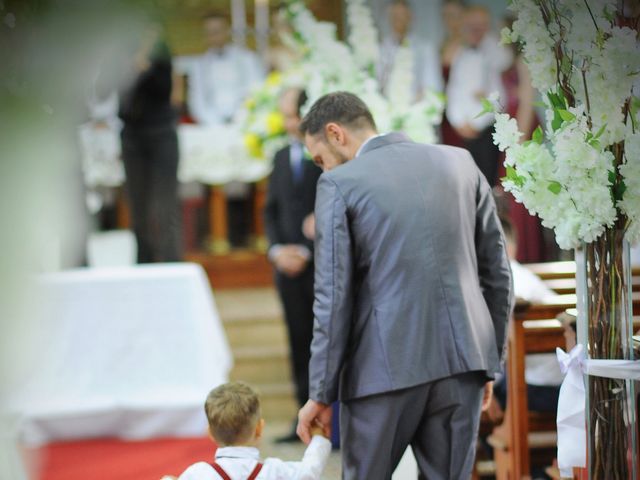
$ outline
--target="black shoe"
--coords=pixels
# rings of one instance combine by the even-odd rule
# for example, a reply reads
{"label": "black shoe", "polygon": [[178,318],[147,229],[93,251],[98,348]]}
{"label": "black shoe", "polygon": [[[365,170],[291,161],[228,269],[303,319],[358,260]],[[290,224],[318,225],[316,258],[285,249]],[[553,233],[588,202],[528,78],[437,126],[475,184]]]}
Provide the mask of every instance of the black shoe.
{"label": "black shoe", "polygon": [[291,432],[287,434],[276,438],[274,441],[276,444],[291,443],[296,443],[301,441],[300,439],[294,429],[294,431]]}

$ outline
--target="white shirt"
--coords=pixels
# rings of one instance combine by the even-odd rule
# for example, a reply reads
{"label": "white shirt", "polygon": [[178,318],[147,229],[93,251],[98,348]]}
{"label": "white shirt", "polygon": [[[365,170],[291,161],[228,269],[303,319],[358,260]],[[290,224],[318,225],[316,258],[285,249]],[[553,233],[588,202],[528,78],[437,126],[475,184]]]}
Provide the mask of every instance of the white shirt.
{"label": "white shirt", "polygon": [[191,114],[198,123],[208,125],[215,125],[229,122],[234,116],[251,90],[262,82],[265,74],[264,69],[257,55],[246,49],[233,45],[228,45],[219,51],[209,50],[194,61],[189,77],[188,103]]}
{"label": "white shirt", "polygon": [[[293,461],[286,462],[276,458],[267,458],[263,463],[263,467],[256,480],[313,480],[320,479],[331,451],[331,444],[329,440],[321,436],[316,435],[312,439],[305,452],[302,461],[297,462]],[[251,447],[224,447],[217,450],[215,455],[216,461],[225,471],[232,480],[246,480],[260,460],[259,449]],[[203,462],[199,462],[192,465],[179,476],[178,480],[220,480],[220,477],[210,464]]]}
{"label": "white shirt", "polygon": [[[443,89],[443,81],[438,56],[435,48],[429,43],[412,36],[406,40],[413,54],[413,63],[414,77],[412,86],[414,97],[416,98],[423,94],[425,89],[440,93]],[[380,63],[378,67],[380,85],[382,90],[385,91],[394,67],[395,59],[400,45],[395,37],[388,37],[382,43],[380,49]]]}
{"label": "white shirt", "polygon": [[[555,354],[545,354],[530,354],[525,356],[525,382],[530,385],[545,386],[556,386],[562,383],[563,377]],[[530,270],[515,260],[511,260],[510,263],[512,274],[515,296],[533,303],[540,303],[551,297],[556,296],[554,292],[546,286],[542,280]]]}
{"label": "white shirt", "polygon": [[456,57],[451,67],[449,82],[447,86],[447,118],[454,127],[461,127],[468,122],[476,131],[482,131],[494,123],[494,114],[477,115],[483,110],[482,103],[482,98],[487,98],[494,92],[498,92],[502,103],[505,103],[504,90],[501,78],[501,72],[509,65],[510,59],[509,55],[493,35],[487,35],[478,48],[464,48]]}

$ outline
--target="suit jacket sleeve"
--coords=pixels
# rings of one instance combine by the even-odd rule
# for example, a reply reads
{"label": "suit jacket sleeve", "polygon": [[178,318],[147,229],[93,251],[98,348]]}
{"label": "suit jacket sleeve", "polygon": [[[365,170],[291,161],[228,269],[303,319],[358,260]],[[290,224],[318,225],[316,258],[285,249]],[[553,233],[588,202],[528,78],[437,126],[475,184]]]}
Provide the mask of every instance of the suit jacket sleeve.
{"label": "suit jacket sleeve", "polygon": [[475,240],[479,279],[485,301],[488,307],[494,326],[499,358],[504,360],[508,319],[511,315],[513,304],[513,291],[511,273],[506,249],[506,245],[491,189],[483,175],[478,171],[479,180],[476,199],[477,203]]}
{"label": "suit jacket sleeve", "polygon": [[339,378],[346,352],[350,334],[353,306],[353,280],[354,266],[353,249],[345,201],[336,184],[325,175],[321,175],[317,187],[316,205],[315,276],[314,329],[309,370],[310,384],[309,393],[310,399],[327,404],[331,403],[337,399]]}
{"label": "suit jacket sleeve", "polygon": [[279,172],[280,155],[276,154],[273,162],[274,166],[268,182],[267,198],[265,203],[264,214],[265,228],[270,247],[276,244],[282,243],[278,233],[277,223],[278,211],[278,199],[277,195]]}

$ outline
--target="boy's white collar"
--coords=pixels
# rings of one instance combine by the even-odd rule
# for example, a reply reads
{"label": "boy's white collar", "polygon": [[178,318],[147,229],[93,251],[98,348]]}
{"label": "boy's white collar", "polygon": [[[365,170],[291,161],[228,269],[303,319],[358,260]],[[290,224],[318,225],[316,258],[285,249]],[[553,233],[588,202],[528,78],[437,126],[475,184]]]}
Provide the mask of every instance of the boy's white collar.
{"label": "boy's white collar", "polygon": [[215,456],[216,459],[221,458],[244,458],[258,460],[260,459],[260,453],[257,447],[239,446],[230,446],[228,447],[221,447],[217,449]]}

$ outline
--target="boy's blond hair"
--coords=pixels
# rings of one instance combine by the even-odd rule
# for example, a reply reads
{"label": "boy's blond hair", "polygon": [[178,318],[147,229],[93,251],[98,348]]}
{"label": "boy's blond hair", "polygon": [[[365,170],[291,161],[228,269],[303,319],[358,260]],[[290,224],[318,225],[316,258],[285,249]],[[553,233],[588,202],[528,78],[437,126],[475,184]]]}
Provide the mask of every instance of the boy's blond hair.
{"label": "boy's blond hair", "polygon": [[242,382],[229,382],[214,389],[209,393],[204,406],[211,433],[216,441],[222,445],[235,445],[250,439],[260,419],[260,403],[257,393],[248,385]]}

